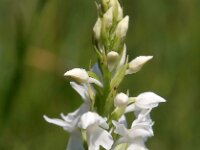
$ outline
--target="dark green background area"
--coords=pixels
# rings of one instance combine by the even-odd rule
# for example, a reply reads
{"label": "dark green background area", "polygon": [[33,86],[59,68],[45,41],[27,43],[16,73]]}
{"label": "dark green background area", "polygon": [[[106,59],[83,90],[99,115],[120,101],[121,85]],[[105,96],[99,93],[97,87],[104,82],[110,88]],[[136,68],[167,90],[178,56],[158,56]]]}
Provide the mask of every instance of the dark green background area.
{"label": "dark green background area", "polygon": [[[95,62],[96,56],[92,46],[91,38],[93,26],[97,18],[94,0],[0,0],[0,150],[62,150],[66,148],[68,134],[59,127],[46,123],[42,117],[45,114],[51,117],[58,117],[61,112],[66,114],[74,110],[81,104],[82,100],[71,88],[68,81],[63,76],[64,72],[75,67],[80,67],[88,69],[90,61]],[[144,66],[141,71],[135,74],[127,76],[121,88],[125,92],[128,88],[131,96],[137,96],[140,92],[153,91],[166,99],[167,103],[161,105],[152,112],[152,118],[155,122],[154,128],[155,136],[148,140],[147,144],[150,150],[200,150],[200,144],[200,47],[200,0],[120,0],[125,13],[130,16],[130,24],[126,41],[130,60],[139,55],[153,55],[154,59]]]}

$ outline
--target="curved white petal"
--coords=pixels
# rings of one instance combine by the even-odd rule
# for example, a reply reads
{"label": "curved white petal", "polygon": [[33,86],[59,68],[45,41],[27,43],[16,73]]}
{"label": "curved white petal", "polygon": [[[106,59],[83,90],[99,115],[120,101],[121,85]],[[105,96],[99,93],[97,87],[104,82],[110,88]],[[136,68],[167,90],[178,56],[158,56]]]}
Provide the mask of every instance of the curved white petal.
{"label": "curved white petal", "polygon": [[107,150],[110,149],[113,144],[113,140],[112,137],[109,132],[108,132],[97,125],[92,125],[88,127],[86,131],[88,144],[89,146],[89,150],[99,150],[100,145],[101,146]]}
{"label": "curved white petal", "polygon": [[122,136],[126,136],[128,133],[128,131],[123,124],[121,124],[118,122],[113,120],[112,122],[115,127],[115,128],[114,132]]}
{"label": "curved white petal", "polygon": [[81,132],[79,130],[75,130],[75,131],[71,133],[68,141],[67,149],[65,150],[84,150],[84,147],[83,146]]}
{"label": "curved white petal", "polygon": [[75,91],[81,96],[83,100],[88,101],[89,101],[88,89],[86,85],[85,84],[81,84],[81,85],[74,82],[70,82],[70,84]]}
{"label": "curved white petal", "polygon": [[160,102],[166,102],[166,100],[152,92],[146,92],[144,93],[143,93],[139,95],[136,97],[136,101],[135,106],[136,104],[138,108],[139,107],[143,109],[148,109],[152,108],[157,107]]}
{"label": "curved white petal", "polygon": [[53,124],[63,127],[67,126],[66,125],[66,122],[60,119],[54,118],[53,119],[48,117],[45,115],[43,116],[46,121]]}
{"label": "curved white petal", "polygon": [[125,113],[127,113],[135,111],[135,103],[128,105],[125,110]]}

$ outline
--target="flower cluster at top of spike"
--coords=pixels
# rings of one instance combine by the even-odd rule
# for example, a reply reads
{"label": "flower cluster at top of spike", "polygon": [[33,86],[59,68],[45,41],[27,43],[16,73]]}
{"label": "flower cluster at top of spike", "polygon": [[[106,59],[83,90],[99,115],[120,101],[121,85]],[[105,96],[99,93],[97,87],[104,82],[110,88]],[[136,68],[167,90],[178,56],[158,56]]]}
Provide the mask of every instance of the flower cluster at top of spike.
{"label": "flower cluster at top of spike", "polygon": [[[61,119],[53,119],[44,115],[44,119],[48,122],[60,126],[70,134],[67,147],[67,150],[85,150],[83,149],[96,150],[102,149],[111,150],[147,150],[145,142],[149,137],[153,136],[153,132],[152,127],[154,123],[151,119],[150,113],[153,108],[157,107],[159,103],[166,101],[161,97],[152,92],[144,92],[135,97],[131,97],[127,91],[127,93],[119,92],[118,88],[126,75],[133,74],[139,71],[143,65],[153,58],[152,56],[139,56],[129,62],[125,43],[125,39],[129,23],[129,16],[124,17],[122,8],[118,1],[119,0],[102,0],[96,4],[98,12],[98,18],[93,29],[93,41],[94,49],[97,54],[98,60],[89,71],[81,68],[75,68],[66,72],[64,75],[70,80],[70,84],[75,91],[80,95],[83,100],[82,105],[75,111],[66,115],[61,114]],[[133,121],[130,127],[127,125],[126,116],[127,113],[133,113]]]}

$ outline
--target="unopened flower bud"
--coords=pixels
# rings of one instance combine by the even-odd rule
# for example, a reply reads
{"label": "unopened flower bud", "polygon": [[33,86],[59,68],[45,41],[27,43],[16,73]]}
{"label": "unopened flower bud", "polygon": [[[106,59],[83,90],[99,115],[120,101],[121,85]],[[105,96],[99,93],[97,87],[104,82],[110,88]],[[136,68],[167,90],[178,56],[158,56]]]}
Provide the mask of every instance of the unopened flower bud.
{"label": "unopened flower bud", "polygon": [[115,107],[125,107],[128,103],[128,96],[127,95],[123,93],[118,93],[120,94],[117,94],[114,100],[114,103]]}
{"label": "unopened flower bud", "polygon": [[94,35],[96,39],[99,39],[101,35],[101,20],[102,19],[98,18],[93,28]]}
{"label": "unopened flower bud", "polygon": [[113,22],[113,7],[111,7],[103,16],[104,23],[106,28],[112,27],[111,26]]}
{"label": "unopened flower bud", "polygon": [[117,21],[120,21],[123,17],[123,10],[118,1],[117,4]]}
{"label": "unopened flower bud", "polygon": [[121,20],[118,24],[116,30],[116,35],[118,38],[122,38],[125,37],[128,29],[129,20],[129,16],[127,16]]}
{"label": "unopened flower bud", "polygon": [[123,12],[122,8],[119,3],[118,0],[110,0],[109,5],[109,7],[113,7],[113,15],[116,20],[119,21],[123,18]]}
{"label": "unopened flower bud", "polygon": [[153,58],[153,56],[141,56],[137,57],[134,59],[129,63],[129,67],[127,71],[126,70],[126,74],[130,74],[138,72],[146,62],[147,62]]}
{"label": "unopened flower bud", "polygon": [[108,67],[109,71],[112,71],[114,68],[118,59],[119,55],[118,53],[114,51],[110,51],[107,55],[107,59]]}
{"label": "unopened flower bud", "polygon": [[84,69],[79,68],[75,68],[73,69],[68,71],[63,75],[70,78],[80,83],[84,83],[88,81],[89,79],[89,77],[87,71]]}

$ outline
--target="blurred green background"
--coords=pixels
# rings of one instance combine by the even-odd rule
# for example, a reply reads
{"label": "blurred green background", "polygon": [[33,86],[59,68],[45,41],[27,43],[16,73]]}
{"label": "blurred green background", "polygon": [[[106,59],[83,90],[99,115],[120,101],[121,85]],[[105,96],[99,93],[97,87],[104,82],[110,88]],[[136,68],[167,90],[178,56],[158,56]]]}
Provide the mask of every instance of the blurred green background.
{"label": "blurred green background", "polygon": [[[91,41],[92,29],[96,19],[96,9],[93,0],[0,0],[0,150],[62,150],[66,148],[68,134],[59,127],[46,123],[42,117],[44,113],[52,117],[58,117],[61,112],[66,114],[79,106],[82,101],[78,95],[71,88],[68,81],[63,76],[64,72],[75,67],[82,67],[88,69],[90,59],[94,62],[96,58]],[[148,140],[147,144],[150,150],[200,150],[200,144],[200,47],[200,0],[120,0],[126,14],[130,15],[130,26],[126,41],[128,49],[129,58],[133,58],[140,55],[153,55],[154,59],[149,63],[138,73],[127,77],[122,86],[123,91],[129,88],[132,96],[135,96],[144,91],[153,91],[166,99],[167,103],[161,105],[152,112],[152,117],[155,122],[154,128],[155,136]]]}

